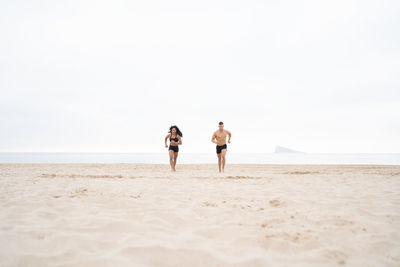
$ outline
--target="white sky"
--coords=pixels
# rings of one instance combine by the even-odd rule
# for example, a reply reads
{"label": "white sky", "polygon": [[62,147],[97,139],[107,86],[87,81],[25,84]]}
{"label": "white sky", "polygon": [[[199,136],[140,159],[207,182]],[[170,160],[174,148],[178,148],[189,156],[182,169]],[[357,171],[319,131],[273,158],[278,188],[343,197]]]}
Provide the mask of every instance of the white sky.
{"label": "white sky", "polygon": [[209,139],[221,119],[233,134],[231,152],[272,152],[275,146],[279,145],[306,152],[400,152],[400,1],[350,1],[346,0],[324,1],[207,1],[97,1],[9,1],[0,1],[0,151],[141,152],[164,152],[163,141],[170,124],[177,124],[183,132],[182,152],[214,152],[215,148]]}

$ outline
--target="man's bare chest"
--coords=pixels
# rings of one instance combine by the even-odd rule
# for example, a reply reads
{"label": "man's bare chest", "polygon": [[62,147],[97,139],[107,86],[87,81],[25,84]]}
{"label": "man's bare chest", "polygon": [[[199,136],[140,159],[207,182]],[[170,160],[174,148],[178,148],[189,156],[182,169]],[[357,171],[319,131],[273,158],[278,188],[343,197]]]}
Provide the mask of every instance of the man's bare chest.
{"label": "man's bare chest", "polygon": [[225,139],[227,134],[225,132],[223,133],[216,133],[217,140],[218,139]]}

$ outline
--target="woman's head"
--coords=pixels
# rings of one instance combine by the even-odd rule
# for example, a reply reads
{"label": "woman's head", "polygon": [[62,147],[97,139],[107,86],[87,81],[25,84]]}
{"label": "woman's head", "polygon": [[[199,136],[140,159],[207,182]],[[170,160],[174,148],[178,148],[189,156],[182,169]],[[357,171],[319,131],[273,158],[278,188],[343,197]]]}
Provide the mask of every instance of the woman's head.
{"label": "woman's head", "polygon": [[171,126],[169,130],[169,133],[176,135],[178,135],[182,137],[183,137],[182,133],[176,125],[172,126]]}

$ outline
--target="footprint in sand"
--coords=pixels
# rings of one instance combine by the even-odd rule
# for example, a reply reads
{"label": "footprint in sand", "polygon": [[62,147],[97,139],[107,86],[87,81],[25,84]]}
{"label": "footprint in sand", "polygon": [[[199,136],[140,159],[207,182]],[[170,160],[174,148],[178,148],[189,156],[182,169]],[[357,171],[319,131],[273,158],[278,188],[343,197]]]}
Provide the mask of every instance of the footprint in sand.
{"label": "footprint in sand", "polygon": [[76,189],[74,193],[72,193],[70,197],[73,198],[73,197],[82,196],[87,196],[87,194],[88,190],[85,188],[78,188],[80,189]]}
{"label": "footprint in sand", "polygon": [[329,250],[324,253],[324,256],[330,259],[335,260],[338,264],[342,265],[346,263],[347,257],[348,256],[344,253],[336,250]]}
{"label": "footprint in sand", "polygon": [[270,206],[275,207],[281,206],[282,204],[283,203],[276,199],[272,200],[269,201],[270,205]]}
{"label": "footprint in sand", "polygon": [[214,203],[207,202],[203,202],[203,206],[212,207],[217,207],[218,205]]}

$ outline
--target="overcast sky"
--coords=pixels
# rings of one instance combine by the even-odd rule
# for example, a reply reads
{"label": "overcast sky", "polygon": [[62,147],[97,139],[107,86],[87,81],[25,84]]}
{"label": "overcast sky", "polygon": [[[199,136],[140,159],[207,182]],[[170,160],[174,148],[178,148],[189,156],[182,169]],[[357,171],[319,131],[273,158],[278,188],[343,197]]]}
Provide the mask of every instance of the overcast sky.
{"label": "overcast sky", "polygon": [[225,127],[233,133],[229,152],[272,152],[277,145],[308,152],[400,152],[400,2],[359,0],[311,1],[232,1],[183,1],[98,1],[26,1],[0,1],[0,151],[135,152],[164,152],[163,140],[170,125],[177,124],[183,132],[182,152],[215,152],[215,146],[209,140],[219,121],[225,121]]}

